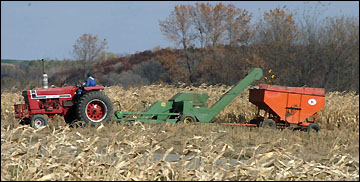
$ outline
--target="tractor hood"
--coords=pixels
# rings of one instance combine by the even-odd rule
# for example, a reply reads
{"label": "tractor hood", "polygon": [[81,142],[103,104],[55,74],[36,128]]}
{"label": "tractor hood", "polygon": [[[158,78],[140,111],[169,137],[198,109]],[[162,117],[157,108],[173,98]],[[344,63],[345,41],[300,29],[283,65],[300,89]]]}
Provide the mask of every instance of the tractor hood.
{"label": "tractor hood", "polygon": [[[48,88],[44,89],[28,90],[26,91],[26,95],[30,95],[31,97],[31,99],[40,99],[59,98],[71,98],[75,93],[77,89],[77,87],[73,86],[67,86],[69,87],[55,88]],[[23,96],[25,95],[23,92]]]}

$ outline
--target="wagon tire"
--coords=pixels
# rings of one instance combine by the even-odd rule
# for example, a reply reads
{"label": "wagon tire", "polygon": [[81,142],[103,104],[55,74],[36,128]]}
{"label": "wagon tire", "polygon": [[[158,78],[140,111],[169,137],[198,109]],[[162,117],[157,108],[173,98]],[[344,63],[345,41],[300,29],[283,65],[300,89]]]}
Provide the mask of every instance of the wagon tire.
{"label": "wagon tire", "polygon": [[310,133],[316,131],[314,132],[319,132],[320,130],[320,126],[316,123],[311,123],[309,126],[308,124],[307,131],[309,135]]}
{"label": "wagon tire", "polygon": [[193,115],[189,114],[185,114],[181,116],[179,120],[179,122],[187,124],[196,123],[196,119]]}
{"label": "wagon tire", "polygon": [[257,119],[251,119],[249,122],[249,124],[257,124],[257,122],[258,124]]}
{"label": "wagon tire", "polygon": [[267,128],[276,129],[276,124],[273,120],[269,119],[265,120],[264,120],[261,125],[262,128]]}
{"label": "wagon tire", "polygon": [[113,106],[111,101],[107,96],[100,92],[92,91],[94,92],[89,92],[80,97],[79,101],[76,108],[76,116],[79,121],[83,121],[87,124],[89,124],[94,127],[100,124],[100,123],[107,124],[111,118],[113,113]]}
{"label": "wagon tire", "polygon": [[254,118],[250,120],[249,123],[250,124],[257,124],[255,125],[259,126],[262,119],[260,118]]}
{"label": "wagon tire", "polygon": [[33,116],[30,122],[32,127],[36,129],[37,129],[43,126],[46,126],[48,122],[47,118],[44,115],[38,114],[34,116]]}

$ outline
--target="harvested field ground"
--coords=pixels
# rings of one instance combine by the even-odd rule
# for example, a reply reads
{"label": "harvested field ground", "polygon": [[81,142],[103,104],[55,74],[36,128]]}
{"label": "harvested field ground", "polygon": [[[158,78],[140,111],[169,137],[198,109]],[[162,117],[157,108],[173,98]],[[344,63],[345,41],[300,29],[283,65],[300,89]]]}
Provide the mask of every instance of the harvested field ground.
{"label": "harvested field ground", "polygon": [[[286,130],[274,130],[200,123],[191,125],[162,123],[155,124],[149,123],[112,123],[95,128],[91,127],[71,128],[65,124],[62,117],[56,117],[50,120],[48,126],[35,130],[28,126],[19,125],[14,118],[13,109],[13,104],[23,103],[23,99],[20,93],[1,93],[1,180],[185,180],[354,180],[359,181],[359,96],[352,93],[342,93],[334,92],[326,94],[326,103],[324,108],[319,114],[320,132],[309,135],[305,132]],[[142,102],[153,102],[159,100],[167,100],[178,92],[208,93],[209,97],[209,106],[216,102],[230,87],[224,86],[212,86],[188,87],[164,85],[152,85],[126,89],[117,86],[105,88],[105,92],[113,102],[115,110],[134,111],[143,111]],[[230,104],[215,118],[215,122],[246,122],[256,115],[256,107],[248,101],[248,91],[245,91]],[[179,156],[174,160],[166,160],[170,156]],[[235,160],[235,164],[229,163]]]}

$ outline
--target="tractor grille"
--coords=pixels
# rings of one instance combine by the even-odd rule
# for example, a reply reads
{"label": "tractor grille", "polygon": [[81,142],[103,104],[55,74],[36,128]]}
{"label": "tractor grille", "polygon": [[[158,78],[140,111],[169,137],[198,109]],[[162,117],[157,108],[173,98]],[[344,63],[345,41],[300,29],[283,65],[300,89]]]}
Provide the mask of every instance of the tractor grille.
{"label": "tractor grille", "polygon": [[28,105],[26,104],[16,104],[15,106],[14,104],[15,114],[15,118],[19,118],[21,119],[25,118],[29,118],[29,116]]}

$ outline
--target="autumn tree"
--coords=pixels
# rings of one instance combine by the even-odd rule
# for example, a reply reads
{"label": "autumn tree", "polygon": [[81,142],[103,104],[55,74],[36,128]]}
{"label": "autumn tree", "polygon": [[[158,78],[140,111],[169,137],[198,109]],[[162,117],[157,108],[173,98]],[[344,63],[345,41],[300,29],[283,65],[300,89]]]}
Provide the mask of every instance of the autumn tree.
{"label": "autumn tree", "polygon": [[346,17],[343,16],[339,17],[335,17],[327,18],[324,28],[322,29],[323,33],[320,40],[322,44],[321,61],[319,63],[322,67],[321,71],[325,73],[322,76],[321,86],[328,90],[340,90],[338,91],[347,90],[359,90],[359,22],[358,18],[352,17]]}
{"label": "autumn tree", "polygon": [[296,38],[297,32],[297,28],[292,13],[286,11],[285,9],[276,8],[274,9],[264,13],[263,19],[261,19],[257,26],[257,33],[258,31],[257,39],[258,37],[257,42],[272,43],[285,44],[289,44],[293,43],[295,36]]}
{"label": "autumn tree", "polygon": [[221,2],[215,6],[210,5],[212,4],[206,3],[196,3],[194,8],[192,8],[191,16],[194,27],[194,31],[196,36],[200,43],[200,47],[204,47],[209,46],[213,47],[223,42],[225,27],[226,7]]}
{"label": "autumn tree", "polygon": [[279,73],[277,79],[273,81],[276,84],[283,84],[288,83],[289,86],[295,86],[296,84],[297,76],[299,71],[296,67],[296,55],[293,46],[296,40],[298,34],[296,25],[293,16],[291,12],[286,11],[286,9],[275,8],[274,10],[270,10],[269,12],[265,12],[262,19],[260,19],[256,26],[256,35],[253,43],[257,46],[257,54],[268,63],[265,69],[271,69],[277,73]]}
{"label": "autumn tree", "polygon": [[196,3],[192,11],[191,16],[196,40],[198,41],[200,49],[209,46],[214,47],[220,44],[229,44],[233,45],[241,43],[246,43],[250,37],[251,33],[250,26],[250,22],[252,18],[252,14],[245,10],[238,8],[234,5],[230,4],[226,6],[221,3],[214,6],[209,3]]}
{"label": "autumn tree", "polygon": [[252,18],[252,14],[245,10],[238,8],[236,8],[233,4],[229,4],[226,8],[226,16],[224,20],[225,22],[225,29],[227,34],[226,38],[227,42],[227,44],[234,46],[235,45],[243,44],[247,44],[250,38],[252,31],[251,32],[250,22]]}
{"label": "autumn tree", "polygon": [[[183,70],[184,64],[180,63],[183,55],[175,57],[170,61],[166,58],[161,62],[169,77],[176,75],[171,81],[183,80],[182,76],[191,73],[194,82],[207,82],[211,84],[221,83],[232,84],[243,76],[244,72],[252,67],[260,67],[267,71],[271,69],[275,77],[270,83],[291,86],[323,87],[327,90],[359,90],[359,66],[358,19],[346,17],[329,18],[325,21],[320,21],[322,17],[321,11],[316,7],[314,13],[304,13],[300,19],[295,19],[296,11],[289,11],[286,7],[273,9],[265,12],[261,18],[254,25],[250,24],[252,14],[231,4],[225,6],[220,3],[215,6],[209,3],[197,3],[192,6],[183,6],[188,19],[178,19],[187,22],[182,24],[174,17],[172,25],[186,25],[186,34],[181,34],[181,29],[173,29],[173,35],[177,38],[175,42],[185,48],[179,52],[186,51],[187,59],[191,58],[187,67],[189,71]],[[171,16],[176,17],[176,12],[176,7]],[[187,35],[183,40],[181,35]],[[320,2],[317,6],[324,6]],[[311,11],[307,7],[304,11]],[[193,48],[194,45],[201,49]]]}
{"label": "autumn tree", "polygon": [[171,13],[166,20],[160,21],[159,22],[160,28],[163,34],[177,45],[181,45],[184,50],[186,59],[186,63],[189,74],[189,80],[191,84],[193,82],[192,77],[191,63],[190,61],[189,54],[187,49],[191,46],[192,46],[192,42],[194,38],[194,35],[191,28],[192,25],[191,20],[191,16],[192,6],[190,5],[176,5]]}
{"label": "autumn tree", "polygon": [[161,80],[162,80],[168,83],[173,83],[182,82],[186,81],[189,76],[189,72],[184,69],[183,68],[182,62],[178,60],[181,59],[180,51],[164,50],[162,50],[159,54],[155,56],[154,61],[160,63],[164,73],[160,76]]}
{"label": "autumn tree", "polygon": [[104,55],[107,43],[107,40],[105,39],[102,41],[100,41],[97,35],[94,36],[91,34],[84,33],[81,37],[78,38],[73,46],[73,55],[76,60],[80,60],[83,61],[84,77],[85,78],[88,71],[89,67],[86,63],[90,64],[94,61],[99,59],[100,57]]}
{"label": "autumn tree", "polygon": [[321,77],[318,70],[322,70],[320,62],[321,58],[322,47],[323,45],[320,40],[324,33],[323,28],[324,23],[321,18],[324,11],[326,7],[322,2],[318,2],[315,6],[306,6],[303,10],[299,15],[297,20],[297,24],[299,36],[297,40],[297,43],[299,46],[297,50],[297,59],[299,74],[298,85],[320,87]]}
{"label": "autumn tree", "polygon": [[102,61],[112,60],[117,58],[119,57],[115,54],[111,52],[106,52],[104,51],[99,58],[100,58],[101,62]]}
{"label": "autumn tree", "polygon": [[210,21],[208,24],[209,29],[208,31],[210,38],[211,44],[213,47],[221,43],[222,43],[224,36],[225,26],[226,10],[226,6],[225,6],[221,3],[219,3],[213,8],[211,13],[212,15]]}
{"label": "autumn tree", "polygon": [[208,34],[209,30],[209,22],[211,22],[210,17],[211,19],[211,14],[212,8],[211,4],[207,3],[196,3],[194,8],[192,9],[191,13],[192,23],[194,26],[195,37],[198,41],[200,46],[200,48],[204,48],[208,43],[210,41],[209,38]]}

